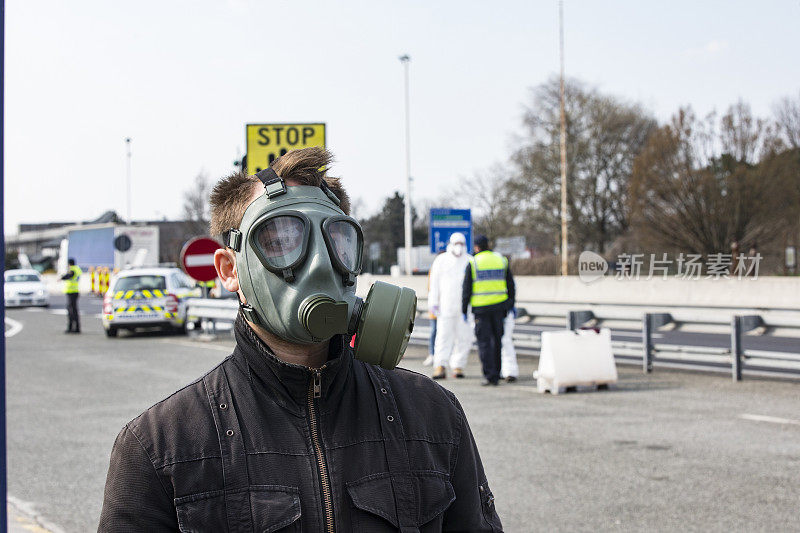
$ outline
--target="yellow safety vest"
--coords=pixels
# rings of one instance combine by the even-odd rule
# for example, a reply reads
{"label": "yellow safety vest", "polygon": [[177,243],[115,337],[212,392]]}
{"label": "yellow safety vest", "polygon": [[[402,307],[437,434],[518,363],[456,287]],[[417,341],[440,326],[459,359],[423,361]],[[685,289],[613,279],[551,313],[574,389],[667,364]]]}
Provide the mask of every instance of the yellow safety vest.
{"label": "yellow safety vest", "polygon": [[487,250],[477,253],[470,261],[473,279],[472,294],[470,302],[473,308],[498,304],[508,299],[508,293],[506,279],[506,273],[508,266],[507,260],[503,256],[492,251]]}
{"label": "yellow safety vest", "polygon": [[79,293],[79,278],[82,274],[81,269],[77,266],[71,266],[70,271],[73,275],[72,279],[65,280],[63,292],[68,294]]}

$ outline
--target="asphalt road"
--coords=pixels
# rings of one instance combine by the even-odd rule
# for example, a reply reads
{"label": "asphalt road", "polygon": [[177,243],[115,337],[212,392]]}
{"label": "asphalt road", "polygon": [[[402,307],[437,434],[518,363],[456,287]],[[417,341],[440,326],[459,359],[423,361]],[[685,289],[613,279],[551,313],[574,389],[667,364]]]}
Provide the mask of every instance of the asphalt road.
{"label": "asphalt road", "polygon": [[[536,394],[532,376],[536,358],[521,357],[521,381],[489,389],[479,386],[477,355],[472,353],[466,380],[447,379],[441,384],[455,391],[468,415],[507,532],[525,532],[546,529],[557,531],[659,531],[800,530],[800,382],[757,379],[732,384],[730,376],[662,370],[646,376],[633,367],[620,367],[620,383],[610,391],[549,396]],[[10,497],[50,531],[81,532],[96,530],[109,454],[114,438],[123,424],[154,403],[208,370],[229,353],[233,341],[227,336],[211,343],[174,335],[150,334],[106,339],[89,297],[84,300],[83,335],[63,335],[66,319],[54,302],[52,310],[12,310],[6,315],[23,328],[7,340],[8,489]],[[402,365],[428,374],[430,368],[420,366],[427,349],[411,345]]]}

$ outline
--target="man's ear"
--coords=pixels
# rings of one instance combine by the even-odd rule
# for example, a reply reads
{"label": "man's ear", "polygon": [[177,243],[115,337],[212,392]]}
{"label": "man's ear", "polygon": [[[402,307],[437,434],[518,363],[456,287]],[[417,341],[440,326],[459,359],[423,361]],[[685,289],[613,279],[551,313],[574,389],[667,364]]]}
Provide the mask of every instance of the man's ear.
{"label": "man's ear", "polygon": [[234,293],[238,291],[240,287],[237,275],[237,268],[234,254],[230,249],[220,248],[215,251],[214,256],[214,265],[222,284],[227,290]]}

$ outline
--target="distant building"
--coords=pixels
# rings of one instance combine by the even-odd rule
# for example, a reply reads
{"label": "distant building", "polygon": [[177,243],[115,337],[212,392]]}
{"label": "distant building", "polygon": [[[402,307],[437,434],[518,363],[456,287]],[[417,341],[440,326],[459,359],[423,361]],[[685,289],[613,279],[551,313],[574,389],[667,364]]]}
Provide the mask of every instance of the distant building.
{"label": "distant building", "polygon": [[[80,266],[119,266],[133,258],[121,257],[113,248],[114,237],[127,232],[133,237],[144,239],[140,245],[150,248],[153,244],[144,244],[144,240],[155,244],[150,255],[154,256],[157,250],[157,257],[147,257],[147,263],[179,263],[180,249],[191,237],[208,235],[208,223],[201,221],[136,221],[130,227],[113,211],[107,211],[96,219],[82,222],[49,222],[19,225],[17,234],[7,235],[5,240],[7,255],[11,254],[26,253],[32,263],[41,270],[54,269],[59,255],[62,240],[72,236],[68,254],[79,256],[75,258]],[[153,228],[156,237],[152,237],[152,231],[145,231],[144,228]]]}

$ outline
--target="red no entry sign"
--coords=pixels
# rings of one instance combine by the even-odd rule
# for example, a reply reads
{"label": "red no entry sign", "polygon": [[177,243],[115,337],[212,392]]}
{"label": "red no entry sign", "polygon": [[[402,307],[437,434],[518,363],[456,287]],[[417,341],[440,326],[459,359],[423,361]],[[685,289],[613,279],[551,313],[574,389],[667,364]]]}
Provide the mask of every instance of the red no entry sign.
{"label": "red no entry sign", "polygon": [[213,259],[215,251],[222,246],[216,241],[207,237],[197,237],[190,240],[186,243],[181,251],[180,258],[184,271],[195,280],[203,282],[210,281],[217,277]]}

